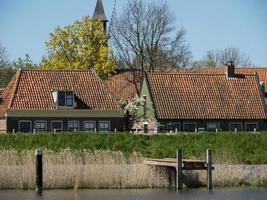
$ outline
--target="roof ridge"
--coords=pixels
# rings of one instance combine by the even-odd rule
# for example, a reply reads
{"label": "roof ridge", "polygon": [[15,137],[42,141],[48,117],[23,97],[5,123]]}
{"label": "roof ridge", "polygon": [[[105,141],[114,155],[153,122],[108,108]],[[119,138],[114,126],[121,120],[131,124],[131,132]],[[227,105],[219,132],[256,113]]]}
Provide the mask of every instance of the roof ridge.
{"label": "roof ridge", "polygon": [[14,85],[12,89],[12,93],[11,96],[10,101],[7,108],[11,108],[12,104],[13,104],[15,95],[17,91],[19,80],[21,76],[22,70],[23,69],[19,69],[15,75],[16,77]]}
{"label": "roof ridge", "polygon": [[[214,73],[202,72],[189,72],[187,73],[181,72],[177,71],[179,72],[174,73],[176,72],[151,72],[147,74],[160,75],[172,75],[187,76],[192,75],[197,76],[201,75],[202,76],[223,76],[221,75],[225,76],[227,74],[225,73],[216,73],[212,74]],[[258,73],[256,72],[252,72],[250,73],[235,73],[236,75],[253,76],[254,76]]]}
{"label": "roof ridge", "polygon": [[72,72],[92,72],[92,69],[19,69],[24,72],[25,71],[37,71],[48,72],[46,71],[51,72],[57,72],[61,71]]}

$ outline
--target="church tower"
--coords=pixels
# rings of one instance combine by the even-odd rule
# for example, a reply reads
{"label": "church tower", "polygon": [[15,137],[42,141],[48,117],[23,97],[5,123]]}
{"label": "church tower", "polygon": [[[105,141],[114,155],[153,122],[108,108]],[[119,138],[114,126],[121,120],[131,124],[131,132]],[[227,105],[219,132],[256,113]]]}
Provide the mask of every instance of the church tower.
{"label": "church tower", "polygon": [[103,29],[106,33],[107,29],[107,23],[108,21],[105,15],[105,13],[103,5],[102,0],[97,0],[96,6],[95,9],[93,16],[93,18],[96,18],[101,20],[103,24]]}

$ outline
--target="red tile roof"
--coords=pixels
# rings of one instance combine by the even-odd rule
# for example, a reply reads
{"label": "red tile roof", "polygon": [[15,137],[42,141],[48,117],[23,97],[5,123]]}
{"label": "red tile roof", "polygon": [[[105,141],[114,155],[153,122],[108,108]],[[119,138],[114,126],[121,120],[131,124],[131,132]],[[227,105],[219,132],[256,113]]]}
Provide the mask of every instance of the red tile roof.
{"label": "red tile roof", "polygon": [[52,90],[70,90],[74,91],[75,99],[77,103],[77,109],[109,110],[119,110],[119,106],[105,85],[93,71],[79,71],[57,70],[19,70],[2,94],[4,101],[0,106],[0,111],[2,111],[8,108],[10,109],[51,110],[57,109],[54,105],[52,94]]}
{"label": "red tile roof", "polygon": [[123,72],[113,75],[107,82],[106,80],[107,86],[115,98],[115,99],[120,100],[127,100],[135,98],[138,94],[140,90],[140,83],[135,84],[134,77],[132,73],[128,71],[127,72]]}
{"label": "red tile roof", "polygon": [[158,119],[265,119],[266,117],[264,106],[264,101],[260,93],[259,82],[256,74],[244,75],[237,78],[226,78],[226,74],[199,74],[193,73],[189,74],[169,73],[148,73],[147,76],[149,83],[154,105]]}
{"label": "red tile roof", "polygon": [[[210,74],[225,74],[226,72],[226,67],[214,67],[212,68],[179,68],[170,70],[170,73],[193,73]],[[259,80],[265,82],[266,85],[267,83],[267,67],[248,67],[244,67],[242,68],[235,68],[235,73],[238,74],[250,74],[257,73],[259,77]]]}
{"label": "red tile roof", "polygon": [[[140,89],[140,83],[136,86],[133,82],[133,76],[131,72],[129,71],[124,71],[112,76],[111,79],[106,82],[109,89],[113,95],[117,100],[126,99],[131,99],[133,98],[139,93]],[[212,68],[180,68],[172,69],[164,72],[173,73],[191,73],[212,74],[222,74],[226,73],[226,68],[224,67],[216,67]],[[265,82],[266,86],[267,84],[267,69],[266,67],[262,67],[260,68],[236,68],[236,73],[241,74],[246,74],[257,73],[259,77],[259,80]],[[266,91],[267,94],[267,87],[265,87]],[[267,102],[267,97],[266,99],[266,104]]]}
{"label": "red tile roof", "polygon": [[20,75],[20,71],[19,70],[11,80],[7,86],[2,92],[0,96],[1,97],[0,110],[0,118],[4,118],[5,116],[5,112],[8,107],[9,107],[13,96],[15,92],[17,83]]}

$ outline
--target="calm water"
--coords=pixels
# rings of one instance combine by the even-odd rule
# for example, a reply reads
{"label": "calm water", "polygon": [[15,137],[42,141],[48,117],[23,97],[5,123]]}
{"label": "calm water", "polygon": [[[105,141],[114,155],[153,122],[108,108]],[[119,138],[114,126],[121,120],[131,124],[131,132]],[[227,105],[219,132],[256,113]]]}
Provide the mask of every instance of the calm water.
{"label": "calm water", "polygon": [[34,191],[26,191],[12,190],[0,191],[0,200],[119,200],[178,200],[176,199],[183,200],[244,200],[267,200],[267,188],[226,188],[222,189],[215,189],[211,192],[205,189],[185,189],[181,192],[177,192],[173,190],[163,189],[150,189],[136,190],[137,189],[127,190],[79,190],[76,192],[72,190],[56,190],[44,191],[41,197],[36,195]]}

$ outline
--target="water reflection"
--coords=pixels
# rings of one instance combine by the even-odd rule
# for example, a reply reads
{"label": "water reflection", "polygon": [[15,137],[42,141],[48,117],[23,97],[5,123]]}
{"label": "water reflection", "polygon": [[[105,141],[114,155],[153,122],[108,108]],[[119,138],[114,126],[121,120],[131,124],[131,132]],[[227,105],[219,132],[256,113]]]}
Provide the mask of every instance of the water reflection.
{"label": "water reflection", "polygon": [[161,200],[165,199],[170,200],[196,200],[194,199],[203,200],[210,200],[208,199],[217,200],[267,200],[267,188],[226,188],[220,189],[216,188],[212,191],[202,188],[204,189],[185,189],[181,191],[172,190],[164,189],[143,189],[135,190],[137,189],[113,190],[76,190],[78,191],[70,190],[52,190],[44,191],[42,196],[37,195],[34,191],[8,190],[0,191],[0,200],[63,200],[126,200]]}

